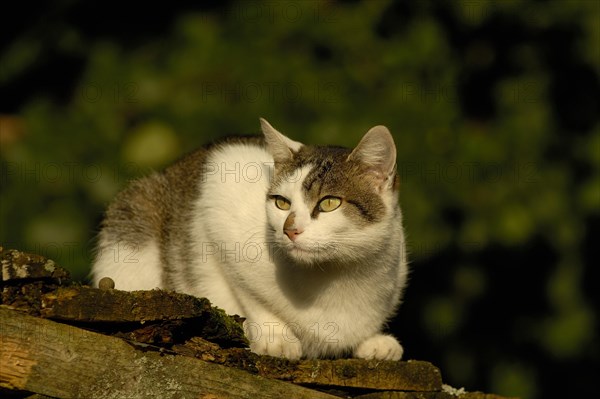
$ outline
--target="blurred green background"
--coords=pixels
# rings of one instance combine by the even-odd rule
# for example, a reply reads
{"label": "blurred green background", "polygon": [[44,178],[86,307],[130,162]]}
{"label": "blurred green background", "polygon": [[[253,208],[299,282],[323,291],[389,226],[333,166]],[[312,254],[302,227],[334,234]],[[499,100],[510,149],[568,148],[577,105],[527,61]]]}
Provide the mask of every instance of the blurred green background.
{"label": "blurred green background", "polygon": [[79,279],[86,279],[102,209],[130,179],[170,163],[186,152],[225,135],[259,133],[259,115],[293,138],[308,143],[354,146],[368,127],[385,123],[396,137],[402,203],[413,271],[402,308],[389,327],[404,343],[407,358],[430,360],[441,367],[446,381],[455,386],[532,399],[588,397],[598,392],[592,368],[598,366],[598,268],[593,266],[600,234],[600,5],[594,0],[535,1],[503,0],[393,1],[231,1],[150,3],[116,2],[95,3],[71,0],[42,3],[35,7],[20,2],[4,19],[0,48],[0,115],[1,172],[0,241],[4,245],[47,255],[69,269]]}

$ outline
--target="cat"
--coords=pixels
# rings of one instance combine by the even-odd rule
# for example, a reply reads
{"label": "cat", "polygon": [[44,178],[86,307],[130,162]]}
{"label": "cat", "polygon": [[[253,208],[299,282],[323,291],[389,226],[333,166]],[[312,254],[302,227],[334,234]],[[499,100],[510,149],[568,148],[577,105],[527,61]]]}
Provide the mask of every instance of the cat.
{"label": "cat", "polygon": [[227,312],[245,317],[244,328],[253,352],[292,359],[354,357],[367,359],[400,360],[404,350],[394,336],[382,333],[385,323],[396,311],[408,278],[401,210],[398,204],[399,180],[396,171],[396,148],[390,131],[384,126],[371,127],[354,150],[332,146],[310,146],[291,140],[260,118],[263,136],[230,138],[191,153],[164,170],[131,182],[108,207],[98,238],[98,250],[91,274],[95,285],[102,277],[112,277],[117,289],[130,290],[163,288],[206,298]]}

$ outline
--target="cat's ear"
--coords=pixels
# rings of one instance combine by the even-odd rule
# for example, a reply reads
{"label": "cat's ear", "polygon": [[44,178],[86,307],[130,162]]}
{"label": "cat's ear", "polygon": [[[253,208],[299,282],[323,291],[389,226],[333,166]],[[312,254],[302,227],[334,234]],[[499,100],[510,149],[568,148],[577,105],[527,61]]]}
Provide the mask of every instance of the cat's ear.
{"label": "cat's ear", "polygon": [[301,143],[291,140],[271,126],[264,118],[260,118],[261,127],[266,141],[268,150],[273,157],[276,163],[288,161],[292,159],[293,153],[298,151],[302,145]]}
{"label": "cat's ear", "polygon": [[388,129],[384,126],[379,125],[372,128],[365,134],[357,146],[348,157],[348,160],[358,161],[368,166],[370,175],[373,177],[379,189],[385,188],[389,188],[393,186],[396,169],[396,147],[392,136]]}

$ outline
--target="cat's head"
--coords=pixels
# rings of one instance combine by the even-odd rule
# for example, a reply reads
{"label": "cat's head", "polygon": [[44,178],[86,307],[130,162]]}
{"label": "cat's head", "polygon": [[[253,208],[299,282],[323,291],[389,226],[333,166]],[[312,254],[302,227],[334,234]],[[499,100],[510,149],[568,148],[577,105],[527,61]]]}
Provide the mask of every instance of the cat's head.
{"label": "cat's head", "polygon": [[398,178],[396,172],[396,149],[392,136],[385,126],[376,126],[369,130],[354,149],[308,146],[291,140],[275,129],[266,120],[260,119],[268,150],[274,158],[274,174],[267,197],[267,216],[277,251],[299,263],[312,264],[343,263],[368,260],[370,256],[381,251],[393,240],[402,240],[400,211],[398,205]]}

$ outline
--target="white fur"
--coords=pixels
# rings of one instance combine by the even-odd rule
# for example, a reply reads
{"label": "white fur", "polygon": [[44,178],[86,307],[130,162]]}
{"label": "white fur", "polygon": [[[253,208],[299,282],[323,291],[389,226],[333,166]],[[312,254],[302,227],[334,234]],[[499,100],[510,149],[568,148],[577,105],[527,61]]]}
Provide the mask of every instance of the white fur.
{"label": "white fur", "polygon": [[403,349],[402,347],[395,338],[389,335],[377,334],[360,343],[355,352],[356,357],[367,359],[396,360],[400,360],[403,354]]}
{"label": "white fur", "polygon": [[[303,198],[301,186],[312,165],[302,168],[299,173],[279,186],[277,193],[291,200],[291,208],[287,212],[279,209],[266,198],[273,174],[273,157],[267,150],[245,144],[228,144],[212,151],[207,161],[218,168],[218,172],[207,174],[200,186],[200,193],[195,203],[192,237],[196,247],[196,257],[191,263],[192,279],[182,273],[174,288],[179,291],[208,298],[217,306],[247,318],[245,328],[254,352],[295,359],[302,357],[340,356],[349,352],[358,357],[397,360],[402,356],[402,348],[395,338],[380,333],[383,324],[393,312],[405,283],[406,273],[401,216],[359,229],[339,210],[320,214],[315,220],[310,217],[310,209]],[[105,275],[112,276],[119,289],[150,289],[161,285],[158,249],[153,243],[140,250],[138,265],[113,261],[108,254],[101,254],[94,266],[96,280]],[[296,212],[296,226],[304,230],[293,243],[284,235],[282,225],[290,212]],[[395,210],[397,197],[391,190],[381,194],[389,213]],[[139,265],[144,263],[143,274]]]}
{"label": "white fur", "polygon": [[142,247],[135,245],[126,245],[120,242],[115,243],[101,243],[101,247],[105,249],[97,255],[93,269],[92,278],[94,286],[97,286],[100,279],[104,277],[111,277],[115,283],[117,289],[130,291],[159,288],[162,286],[161,278],[162,272],[162,267],[160,264],[160,256],[158,246],[153,242],[148,242]]}
{"label": "white fur", "polygon": [[[220,165],[226,165],[227,170],[243,169],[244,162],[259,162],[263,164],[263,178],[259,181],[213,174],[203,183],[202,192],[196,203],[197,216],[194,223],[194,241],[211,250],[209,255],[203,253],[194,266],[198,284],[191,293],[209,298],[218,306],[231,313],[238,313],[247,318],[246,327],[253,351],[290,358],[340,355],[346,350],[351,350],[378,333],[384,318],[389,314],[405,278],[405,269],[399,266],[403,253],[392,255],[392,264],[381,265],[373,251],[373,243],[389,242],[390,226],[397,234],[397,240],[403,240],[400,226],[373,225],[359,230],[340,212],[321,213],[318,219],[313,220],[302,196],[301,185],[311,166],[304,167],[300,172],[280,186],[280,194],[291,200],[291,208],[288,212],[276,208],[272,201],[265,202],[274,160],[267,151],[254,147],[231,145],[212,154],[210,161]],[[394,350],[372,348],[380,341],[373,341],[366,349],[355,353],[361,357],[398,359],[402,352],[399,344],[391,336],[381,344],[387,349],[392,339],[396,344]],[[296,226],[305,230],[293,244],[283,233],[282,226],[290,211],[296,212]],[[277,251],[286,250],[297,263],[275,264]],[[324,267],[323,263],[339,256],[340,252],[347,253],[348,264]],[[394,197],[389,194],[385,204],[392,208]],[[266,226],[275,226],[275,231],[269,234]],[[359,256],[371,253],[369,262]],[[354,257],[360,262],[353,265]]]}

